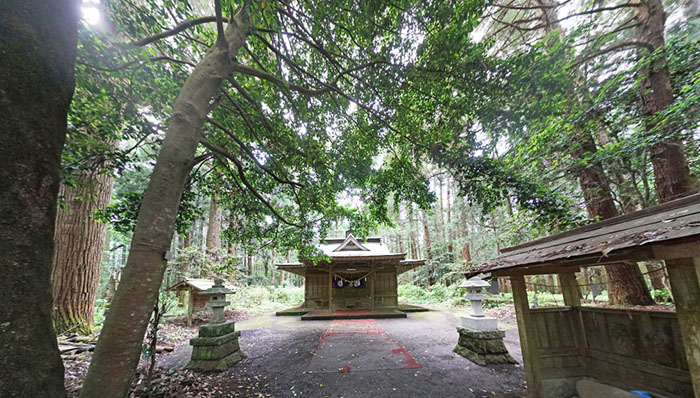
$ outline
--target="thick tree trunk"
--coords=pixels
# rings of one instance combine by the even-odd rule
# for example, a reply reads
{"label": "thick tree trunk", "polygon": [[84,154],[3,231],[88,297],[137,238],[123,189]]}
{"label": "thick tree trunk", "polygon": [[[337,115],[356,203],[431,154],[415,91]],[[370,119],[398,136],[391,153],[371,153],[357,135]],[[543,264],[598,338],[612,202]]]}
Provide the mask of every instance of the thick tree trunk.
{"label": "thick tree trunk", "polygon": [[0,266],[0,379],[0,394],[4,397],[64,397],[63,368],[51,322],[51,288],[50,281],[61,153],[67,131],[67,114],[74,89],[74,71],[79,13],[79,3],[71,0],[44,1],[24,0],[0,1],[0,108],[3,120],[0,124],[0,238],[1,245]]}
{"label": "thick tree trunk", "polygon": [[651,283],[653,290],[660,290],[665,288],[664,280],[665,276],[663,264],[655,261],[646,262],[646,266]]}
{"label": "thick tree trunk", "polygon": [[[612,196],[609,184],[602,166],[596,163],[577,168],[575,172],[581,187],[589,217],[603,219],[613,217],[618,215]],[[621,263],[605,266],[608,273],[610,285],[609,298],[612,303],[619,303],[645,305],[653,303],[638,266]],[[597,151],[594,139],[590,131],[586,130],[579,130],[574,138],[572,156],[578,159],[582,159],[593,154]],[[561,28],[554,13],[554,8],[549,6],[554,4],[552,0],[537,0],[538,5],[542,6],[539,16],[544,24],[544,33],[549,34]],[[580,86],[585,86],[584,76],[579,72],[576,84]]]}
{"label": "thick tree trunk", "polygon": [[[663,131],[653,131],[657,123],[652,120],[647,120],[646,127],[651,135],[668,134],[672,137],[655,144],[650,150],[655,179],[657,196],[660,202],[664,202],[693,193],[694,188],[684,150],[682,141],[673,135],[674,125],[667,125]],[[674,102],[670,74],[665,55],[657,56],[648,68],[646,76],[641,86],[641,97],[644,115],[650,119],[654,115],[663,110]],[[640,6],[635,7],[637,24],[635,35],[639,41],[650,44],[654,51],[663,51],[665,18],[663,6],[660,0],[645,0],[640,2]]]}
{"label": "thick tree trunk", "polygon": [[216,198],[212,196],[210,203],[208,225],[206,240],[206,247],[208,250],[215,249],[219,249],[221,246],[221,242],[220,238],[222,219],[222,212],[218,205]]}
{"label": "thick tree trunk", "polygon": [[228,48],[220,45],[213,47],[194,69],[184,85],[174,105],[171,120],[154,169],[144,196],[135,228],[128,260],[96,347],[80,397],[121,397],[127,394],[140,354],[143,337],[154,305],[167,263],[165,255],[168,250],[173,236],[178,207],[186,179],[189,173],[211,100],[218,92],[225,76],[232,72],[231,62],[247,39],[249,18],[244,7],[225,28]]}
{"label": "thick tree trunk", "polygon": [[53,306],[53,319],[55,331],[59,333],[69,330],[87,335],[92,332],[94,307],[99,281],[100,272],[107,234],[107,224],[94,220],[95,211],[106,207],[110,201],[114,179],[109,173],[84,172],[77,179],[77,188],[72,188],[64,185],[60,186],[59,194],[65,199],[65,208],[58,209],[54,242],[55,248],[52,276]]}
{"label": "thick tree trunk", "polygon": [[[609,283],[609,301],[614,304],[649,305],[654,303],[647,288],[640,270],[636,264],[619,263],[607,265],[605,267]],[[603,219],[611,218],[618,215],[607,178],[601,165],[596,163],[576,168],[575,172],[579,180],[589,217]],[[573,158],[582,159],[589,156],[598,150],[589,131],[579,131],[572,153]]]}

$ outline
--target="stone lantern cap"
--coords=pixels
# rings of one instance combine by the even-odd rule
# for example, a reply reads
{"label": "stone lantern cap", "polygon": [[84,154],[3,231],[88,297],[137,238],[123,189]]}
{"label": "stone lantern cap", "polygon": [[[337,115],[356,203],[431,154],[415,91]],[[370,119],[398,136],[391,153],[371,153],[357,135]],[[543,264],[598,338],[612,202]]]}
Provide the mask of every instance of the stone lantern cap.
{"label": "stone lantern cap", "polygon": [[489,287],[490,285],[489,283],[477,277],[473,277],[469,279],[468,279],[458,286],[458,288],[468,288],[466,289],[475,288],[480,288]]}
{"label": "stone lantern cap", "polygon": [[224,280],[220,278],[216,278],[213,286],[199,293],[205,295],[222,295],[231,294],[235,293],[235,290],[226,288],[224,285]]}

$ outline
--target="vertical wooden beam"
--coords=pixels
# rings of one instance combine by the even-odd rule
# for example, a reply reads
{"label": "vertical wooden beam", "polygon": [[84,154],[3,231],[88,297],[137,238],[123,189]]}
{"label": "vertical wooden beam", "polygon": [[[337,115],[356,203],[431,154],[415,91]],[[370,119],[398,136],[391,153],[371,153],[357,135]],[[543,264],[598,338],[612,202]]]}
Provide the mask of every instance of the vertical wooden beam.
{"label": "vertical wooden beam", "polygon": [[683,342],[694,392],[696,398],[700,397],[700,257],[691,258],[669,259],[666,263],[674,299]]}
{"label": "vertical wooden beam", "polygon": [[194,302],[194,298],[193,289],[191,286],[188,290],[188,296],[187,317],[187,327],[191,327],[193,322]]}
{"label": "vertical wooden beam", "polygon": [[528,397],[538,398],[542,397],[541,375],[539,362],[537,354],[537,346],[535,336],[535,327],[529,310],[527,293],[524,279],[522,275],[511,276],[511,284],[513,292],[514,307],[516,312],[518,329],[523,358],[524,367],[528,386]]}
{"label": "vertical wooden beam", "polygon": [[581,298],[580,293],[578,288],[578,284],[575,277],[575,273],[571,272],[566,273],[562,273],[558,274],[561,286],[565,305],[572,307],[581,307]]}
{"label": "vertical wooden beam", "polygon": [[558,274],[559,281],[564,300],[566,306],[572,307],[573,311],[570,325],[572,329],[572,333],[575,338],[577,347],[579,352],[579,362],[583,368],[588,368],[588,348],[587,341],[582,314],[580,310],[581,304],[581,296],[576,276],[574,272],[567,272]]}
{"label": "vertical wooden beam", "polygon": [[375,308],[375,274],[374,263],[369,266],[371,267],[370,274],[370,311],[373,312]]}
{"label": "vertical wooden beam", "polygon": [[329,264],[328,271],[328,277],[329,283],[328,281],[329,287],[329,314],[333,314],[333,307],[332,303],[333,293],[333,282],[332,265]]}

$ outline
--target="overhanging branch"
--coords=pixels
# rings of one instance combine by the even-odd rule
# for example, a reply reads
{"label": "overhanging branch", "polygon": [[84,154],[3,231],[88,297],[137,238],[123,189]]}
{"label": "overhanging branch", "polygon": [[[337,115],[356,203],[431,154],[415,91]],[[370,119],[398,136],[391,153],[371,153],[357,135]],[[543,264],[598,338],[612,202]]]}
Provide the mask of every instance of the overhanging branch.
{"label": "overhanging branch", "polygon": [[304,228],[304,226],[289,221],[277,212],[271,204],[254,188],[245,175],[245,172],[243,166],[235,156],[224,149],[214,145],[202,135],[200,137],[200,142],[203,146],[231,161],[236,167],[237,173],[241,181],[250,193],[252,194],[272,212],[274,216],[284,223],[288,225],[300,228]]}

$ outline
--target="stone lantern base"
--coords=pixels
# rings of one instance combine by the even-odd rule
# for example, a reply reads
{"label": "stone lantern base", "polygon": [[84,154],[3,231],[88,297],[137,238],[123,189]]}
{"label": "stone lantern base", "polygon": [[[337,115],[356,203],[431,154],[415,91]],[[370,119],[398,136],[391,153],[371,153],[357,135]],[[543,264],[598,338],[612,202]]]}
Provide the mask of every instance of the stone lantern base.
{"label": "stone lantern base", "polygon": [[505,332],[500,330],[481,331],[469,329],[461,327],[456,327],[459,334],[458,344],[453,351],[479,365],[483,366],[491,364],[513,364],[517,363],[508,352],[504,344]]}
{"label": "stone lantern base", "polygon": [[193,347],[191,359],[185,368],[190,370],[199,371],[222,371],[227,369],[247,356],[240,350],[240,346],[238,340],[241,332],[235,330],[235,322],[226,323],[201,326],[199,330],[198,337],[190,339],[190,343]]}

